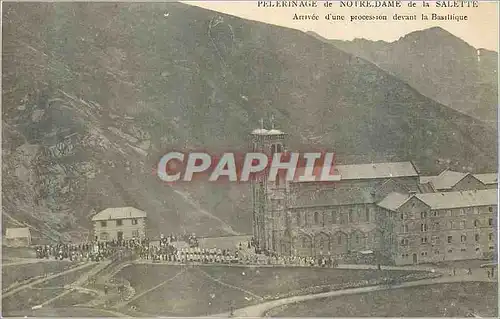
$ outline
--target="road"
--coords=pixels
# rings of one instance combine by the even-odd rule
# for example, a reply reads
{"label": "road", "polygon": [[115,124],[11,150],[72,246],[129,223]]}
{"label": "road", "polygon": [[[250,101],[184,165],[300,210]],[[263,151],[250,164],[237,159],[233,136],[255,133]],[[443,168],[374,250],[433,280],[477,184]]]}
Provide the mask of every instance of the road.
{"label": "road", "polygon": [[2,293],[2,298],[5,298],[16,293],[25,289],[31,288],[36,285],[44,282],[48,280],[53,279],[72,272],[88,267],[96,263],[92,262],[90,263],[86,263],[82,265],[51,275],[46,277],[41,278],[30,283],[14,288],[8,292]]}
{"label": "road", "polygon": [[[246,307],[235,310],[233,314],[236,317],[262,317],[269,311],[274,308],[286,305],[293,303],[328,297],[333,297],[345,295],[349,295],[377,291],[402,288],[415,287],[427,285],[462,282],[475,282],[479,281],[488,282],[496,282],[496,280],[488,278],[484,272],[476,271],[476,275],[459,275],[455,276],[447,275],[437,278],[427,279],[388,286],[389,285],[380,285],[356,288],[339,290],[322,293],[290,297],[261,303],[256,305]],[[230,313],[216,314],[212,317],[228,317]]]}

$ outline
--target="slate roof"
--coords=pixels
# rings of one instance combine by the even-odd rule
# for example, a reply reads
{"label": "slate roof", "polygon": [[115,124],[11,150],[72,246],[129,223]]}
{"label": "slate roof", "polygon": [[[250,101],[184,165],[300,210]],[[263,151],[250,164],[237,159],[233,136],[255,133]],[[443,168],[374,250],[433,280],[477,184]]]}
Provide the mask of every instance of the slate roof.
{"label": "slate roof", "polygon": [[384,199],[377,204],[378,206],[394,211],[398,209],[402,204],[408,200],[410,196],[407,194],[402,194],[394,192],[389,194],[384,198]]}
{"label": "slate roof", "polygon": [[[330,175],[338,176],[340,180],[351,180],[374,179],[378,179],[402,177],[416,177],[418,174],[411,162],[390,162],[386,163],[359,164],[349,165],[336,165]],[[317,177],[321,175],[321,167],[315,167],[313,175]],[[297,168],[296,171],[295,176],[302,176],[305,168]]]}
{"label": "slate roof", "polygon": [[414,196],[426,204],[432,209],[446,209],[470,207],[482,206],[497,205],[497,189],[488,189],[486,190],[479,190],[455,192],[429,193],[416,194],[412,196],[396,193],[392,193],[387,196],[378,205],[384,208],[394,211],[403,205],[408,200]]}
{"label": "slate roof", "polygon": [[336,171],[341,175],[341,180],[366,179],[391,178],[392,177],[411,177],[418,176],[418,174],[411,162],[394,162],[390,163],[377,163],[369,164],[347,165],[339,165],[335,167]]}
{"label": "slate roof", "polygon": [[450,189],[467,176],[471,175],[485,185],[498,183],[498,177],[496,173],[474,174],[453,171],[451,170],[445,170],[437,176],[424,176],[420,177],[420,184],[431,183],[435,189],[440,190]]}
{"label": "slate roof", "polygon": [[92,217],[92,221],[98,221],[122,219],[137,218],[144,218],[147,216],[146,212],[140,210],[133,207],[119,207],[117,208],[108,208],[100,212]]}
{"label": "slate roof", "polygon": [[497,184],[498,182],[498,177],[497,173],[485,173],[481,174],[474,174],[474,176],[484,184],[486,185],[493,184]]}
{"label": "slate roof", "polygon": [[465,173],[448,170],[446,170],[434,178],[432,180],[432,185],[433,183],[435,189],[439,190],[444,189],[450,189],[467,176],[471,174]]}

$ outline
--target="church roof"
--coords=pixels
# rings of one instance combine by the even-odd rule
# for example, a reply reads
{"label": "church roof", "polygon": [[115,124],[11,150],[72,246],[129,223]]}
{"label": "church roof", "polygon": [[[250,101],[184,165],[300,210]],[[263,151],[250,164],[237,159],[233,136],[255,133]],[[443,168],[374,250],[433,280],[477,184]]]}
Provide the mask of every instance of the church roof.
{"label": "church roof", "polygon": [[146,212],[140,210],[133,207],[118,207],[116,208],[108,208],[100,212],[92,217],[92,221],[100,221],[121,219],[136,218],[144,218],[147,216]]}
{"label": "church roof", "polygon": [[341,176],[341,180],[366,179],[392,178],[399,177],[411,177],[418,176],[418,174],[411,162],[390,162],[386,163],[361,164],[353,165],[339,165],[334,168]]}
{"label": "church roof", "polygon": [[[411,162],[389,162],[385,163],[360,164],[346,165],[340,165],[334,166],[333,172],[329,175],[336,176],[340,181],[345,180],[355,180],[378,179],[382,179],[404,177],[416,177],[418,174]],[[318,177],[321,175],[322,167],[315,167],[312,175]],[[305,167],[296,168],[296,177],[304,175]],[[320,181],[317,177],[315,181]]]}

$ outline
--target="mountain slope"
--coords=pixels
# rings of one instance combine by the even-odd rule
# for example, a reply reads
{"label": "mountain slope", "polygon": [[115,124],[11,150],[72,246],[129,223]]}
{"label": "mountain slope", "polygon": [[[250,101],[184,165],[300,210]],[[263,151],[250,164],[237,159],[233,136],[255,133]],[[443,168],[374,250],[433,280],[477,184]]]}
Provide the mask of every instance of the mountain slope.
{"label": "mountain slope", "polygon": [[79,227],[88,228],[90,213],[112,206],[134,206],[148,212],[152,234],[175,231],[197,232],[203,235],[251,231],[251,217],[248,185],[193,184],[163,185],[152,172],[161,155],[171,149],[245,150],[251,130],[259,126],[259,119],[275,114],[278,127],[290,133],[291,148],[311,150],[321,146],[336,150],[340,162],[412,160],[423,170],[438,170],[437,161],[457,169],[468,168],[476,170],[494,169],[496,161],[495,132],[481,123],[426,98],[404,83],[371,64],[297,31],[245,20],[178,3],[147,4],[61,3],[5,3],[3,14],[3,210],[12,217],[57,234]]}
{"label": "mountain slope", "polygon": [[371,41],[363,39],[356,39],[352,41],[327,40],[314,33],[310,34],[339,48],[369,61],[406,82],[423,94],[443,104],[487,122],[492,126],[496,126],[498,86],[497,88],[498,53],[483,49],[478,50],[440,27],[435,27],[429,29],[413,32],[391,43],[380,41]]}

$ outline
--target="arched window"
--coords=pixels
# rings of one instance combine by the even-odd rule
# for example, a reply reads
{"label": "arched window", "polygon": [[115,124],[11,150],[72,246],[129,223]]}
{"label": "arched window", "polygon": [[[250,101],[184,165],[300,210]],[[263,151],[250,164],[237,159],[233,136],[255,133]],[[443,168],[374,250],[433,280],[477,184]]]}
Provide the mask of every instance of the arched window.
{"label": "arched window", "polygon": [[353,219],[353,212],[352,207],[350,210],[349,208],[348,215],[348,222],[351,223],[352,223]]}
{"label": "arched window", "polygon": [[315,224],[319,224],[319,214],[320,213],[316,212],[314,214],[314,222]]}
{"label": "arched window", "polygon": [[342,244],[342,235],[340,234],[338,234],[337,239],[337,241],[339,245]]}
{"label": "arched window", "polygon": [[366,222],[369,222],[370,220],[370,210],[368,206],[365,209],[365,218]]}
{"label": "arched window", "polygon": [[332,224],[336,224],[337,222],[337,215],[336,211],[332,211],[331,213],[332,219]]}
{"label": "arched window", "polygon": [[296,222],[299,227],[301,224],[301,214],[299,211],[296,216]]}
{"label": "arched window", "polygon": [[308,239],[305,237],[303,237],[302,240],[302,247],[308,247]]}
{"label": "arched window", "polygon": [[474,220],[474,227],[478,227],[479,225],[479,221],[478,220]]}

